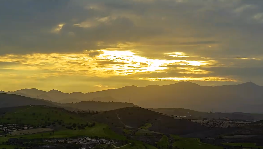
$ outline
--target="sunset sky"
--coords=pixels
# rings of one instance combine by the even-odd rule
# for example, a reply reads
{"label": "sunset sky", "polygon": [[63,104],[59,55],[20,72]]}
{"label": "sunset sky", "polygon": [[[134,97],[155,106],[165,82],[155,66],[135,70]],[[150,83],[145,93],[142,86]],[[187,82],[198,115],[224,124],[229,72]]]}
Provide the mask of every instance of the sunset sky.
{"label": "sunset sky", "polygon": [[179,81],[192,81],[202,85],[211,85],[234,84],[250,81],[263,86],[263,0],[257,0],[1,0],[0,5],[0,90],[10,91],[25,88],[36,88],[44,90],[57,89],[66,92],[72,92],[77,91],[88,92],[131,85],[144,86],[154,84],[161,85],[175,83]]}

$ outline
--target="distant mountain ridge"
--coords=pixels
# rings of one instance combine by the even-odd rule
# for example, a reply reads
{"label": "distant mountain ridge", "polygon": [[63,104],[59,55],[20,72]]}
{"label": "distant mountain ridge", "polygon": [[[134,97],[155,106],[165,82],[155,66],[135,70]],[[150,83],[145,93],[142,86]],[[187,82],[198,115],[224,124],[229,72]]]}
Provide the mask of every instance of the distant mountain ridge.
{"label": "distant mountain ridge", "polygon": [[117,89],[113,89],[89,93],[64,93],[56,90],[52,90],[48,92],[42,91],[35,89],[25,89],[9,93],[18,94],[22,94],[29,97],[37,98],[54,101],[56,102],[67,103],[85,101],[101,101],[108,102],[112,101],[117,102],[131,102],[141,107],[148,108],[183,108],[207,112],[235,112],[258,113],[263,113],[263,109],[258,105],[263,105],[263,87],[250,82],[245,83],[237,85],[209,86],[201,86],[197,84],[189,82],[180,82],[175,84],[160,86],[156,85],[152,85],[144,87],[128,86]]}
{"label": "distant mountain ridge", "polygon": [[26,97],[19,95],[12,95],[4,93],[0,93],[0,108],[13,107],[25,106],[32,105],[39,105],[54,106],[54,104],[52,102],[44,100],[39,99],[35,99]]}
{"label": "distant mountain ridge", "polygon": [[135,107],[135,105],[131,103],[111,102],[102,102],[90,101],[86,101],[75,103],[66,103],[68,104],[62,103],[58,103],[41,99],[32,98],[19,95],[12,94],[0,93],[0,108],[16,107],[34,105],[41,105],[55,107],[59,107],[64,108],[71,111],[105,111],[114,110],[122,108],[131,107]]}
{"label": "distant mountain ridge", "polygon": [[109,96],[97,97],[89,98],[91,97],[85,96],[90,93],[86,93],[77,92],[69,93],[64,93],[58,90],[54,90],[46,91],[39,90],[35,88],[31,88],[33,89],[23,89],[11,92],[5,92],[9,94],[14,94],[28,97],[42,99],[56,102],[65,103],[77,102],[86,101],[98,101],[109,102],[113,102],[111,101],[117,102],[117,100]]}

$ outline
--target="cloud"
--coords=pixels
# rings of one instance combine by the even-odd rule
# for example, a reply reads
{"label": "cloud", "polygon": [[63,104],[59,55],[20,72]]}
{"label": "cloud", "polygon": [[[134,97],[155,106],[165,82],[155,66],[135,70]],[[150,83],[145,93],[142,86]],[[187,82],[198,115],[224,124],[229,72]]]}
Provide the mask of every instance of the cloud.
{"label": "cloud", "polygon": [[[55,28],[53,28],[51,32],[55,33],[59,33],[62,29],[65,24],[61,23],[62,24],[58,24]],[[70,32],[69,31],[69,33],[70,33]]]}
{"label": "cloud", "polygon": [[[4,54],[9,53],[27,53],[76,52],[81,52],[84,50],[90,50],[101,49],[97,44],[100,40],[108,44],[116,44],[122,42],[133,42],[146,47],[137,50],[147,51],[150,50],[157,52],[166,52],[176,48],[191,52],[197,52],[203,55],[212,54],[206,51],[210,51],[222,55],[227,53],[233,55],[237,52],[256,54],[260,53],[258,46],[262,44],[258,40],[254,40],[248,35],[251,34],[257,38],[262,35],[260,31],[262,27],[260,23],[263,8],[260,7],[262,3],[254,0],[250,1],[235,0],[231,1],[214,0],[178,1],[170,0],[162,1],[158,0],[144,1],[139,1],[129,0],[125,1],[115,0],[111,1],[101,0],[97,1],[93,0],[84,1],[62,0],[51,2],[39,2],[28,0],[21,2],[10,2],[13,0],[4,2],[1,6],[1,13],[0,17],[3,22],[0,27],[1,34],[0,53]],[[160,48],[152,49],[151,45],[159,46],[156,44],[169,46],[160,50]],[[60,33],[59,35],[51,34],[50,29],[54,33]],[[235,15],[232,13],[242,13],[242,15]],[[254,18],[255,22],[248,19]],[[213,49],[207,49],[210,45]]]}
{"label": "cloud", "polygon": [[[262,49],[263,27],[263,1],[255,0],[156,0],[67,0],[46,1],[26,0],[21,1],[11,0],[3,0],[0,6],[0,61],[1,73],[5,70],[7,75],[10,71],[20,72],[26,74],[30,73],[41,74],[45,77],[54,77],[63,74],[70,76],[79,75],[88,77],[98,76],[110,78],[120,74],[126,74],[127,81],[132,74],[136,78],[174,78],[189,77],[196,78],[215,77],[245,80],[250,77],[259,77],[260,71],[256,71],[262,65],[263,53]],[[126,52],[130,58],[124,58],[113,51]],[[105,56],[111,50],[111,56]],[[114,58],[114,54],[122,61]],[[244,71],[251,70],[254,74]],[[139,80],[144,83],[148,80]],[[100,59],[95,59],[101,55]]]}
{"label": "cloud", "polygon": [[204,68],[207,70],[211,71],[213,75],[232,76],[235,76],[237,78],[250,78],[252,79],[256,77],[261,77],[263,74],[263,67],[214,67],[210,68]]}

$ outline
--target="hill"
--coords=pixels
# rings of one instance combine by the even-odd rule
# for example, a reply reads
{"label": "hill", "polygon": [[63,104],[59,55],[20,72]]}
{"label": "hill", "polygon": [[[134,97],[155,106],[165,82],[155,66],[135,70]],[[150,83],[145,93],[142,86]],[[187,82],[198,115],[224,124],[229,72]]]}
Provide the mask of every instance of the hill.
{"label": "hill", "polygon": [[12,95],[4,93],[0,93],[0,108],[9,107],[28,106],[26,105],[41,105],[54,106],[52,102],[47,101],[39,99],[35,99],[27,97],[26,97],[19,95]]}
{"label": "hill", "polygon": [[33,89],[23,89],[12,92],[6,92],[9,94],[15,94],[28,97],[42,99],[51,101],[55,102],[64,103],[70,103],[75,102],[73,103],[84,101],[93,101],[112,102],[116,102],[118,101],[110,96],[104,96],[94,97],[87,95],[90,93],[85,94],[85,93],[78,92],[68,93],[64,93],[58,90],[54,90],[46,91],[39,90],[35,88],[31,88]]}
{"label": "hill", "polygon": [[77,103],[72,103],[60,104],[64,107],[68,107],[80,110],[87,111],[108,111],[122,108],[129,107],[135,107],[135,105],[131,103],[112,102],[108,102],[92,101],[82,101]]}
{"label": "hill", "polygon": [[[233,133],[232,137],[236,134],[240,134],[240,132],[254,134],[258,134],[262,133],[262,129],[261,122],[255,123],[246,126],[248,128],[228,129],[219,129],[207,128],[190,121],[182,119],[176,119],[150,110],[137,107],[132,107],[97,113],[71,112],[62,108],[43,106],[24,106],[20,107],[4,108],[0,109],[0,129],[4,130],[1,134],[5,136],[0,136],[0,148],[13,148],[20,147],[29,148],[46,145],[52,146],[54,148],[65,148],[70,144],[78,144],[79,146],[74,148],[80,148],[88,143],[96,148],[98,144],[102,147],[109,143],[111,144],[113,149],[122,148],[132,148],[149,149],[177,147],[182,148],[189,148],[193,147],[204,148],[209,148],[222,149],[224,145],[223,143],[231,141],[231,136],[222,136],[227,130],[227,133]],[[251,139],[258,139],[255,143],[260,142],[261,136],[255,136],[258,138],[248,138],[249,140],[242,140],[242,142],[251,141]],[[127,133],[121,135],[111,130],[117,130],[118,129]],[[211,142],[211,138],[217,141]],[[224,139],[217,138],[219,136],[223,137]]]}
{"label": "hill", "polygon": [[150,109],[152,110],[161,113],[171,116],[176,117],[180,117],[190,119],[225,119],[234,120],[251,121],[258,121],[263,119],[263,114],[254,114],[237,112],[233,113],[212,112],[201,112],[187,109],[177,108],[157,108],[155,109]]}
{"label": "hill", "polygon": [[[111,127],[123,129],[124,128],[133,129],[138,129],[144,127],[148,127],[148,130],[156,132],[158,132],[166,134],[186,134],[201,131],[206,130],[206,128],[196,123],[192,122],[188,120],[179,119],[175,119],[171,117],[146,109],[145,109],[138,107],[128,107],[130,108],[125,108],[104,112],[93,116],[93,120],[100,122],[105,123],[111,126]],[[144,126],[148,124],[151,126]]]}
{"label": "hill", "polygon": [[[113,89],[89,93],[64,93],[56,90],[52,90],[48,92],[31,89],[20,90],[12,93],[20,94],[22,93],[29,97],[40,98],[57,102],[66,102],[95,101],[105,101],[107,102],[112,101],[131,102],[141,107],[148,108],[182,108],[191,109],[204,112],[234,112],[257,113],[263,113],[263,109],[257,105],[263,105],[263,87],[250,82],[236,85],[212,86],[201,86],[197,84],[189,82],[180,82],[175,84],[159,86],[157,85],[152,85],[144,87],[128,86],[121,88],[117,89]],[[33,94],[29,91],[27,90],[33,90]]]}
{"label": "hill", "polygon": [[[0,148],[6,147],[13,148],[18,145],[22,147],[28,148],[32,148],[32,146],[40,146],[44,144],[46,139],[55,139],[57,138],[66,140],[72,138],[85,137],[91,137],[96,139],[100,138],[104,138],[123,141],[125,137],[117,134],[110,130],[107,125],[94,122],[89,120],[90,113],[77,113],[68,111],[62,108],[51,107],[45,106],[24,106],[20,107],[16,107],[0,109],[1,113],[0,124],[0,130],[4,130],[5,137],[0,134]],[[98,141],[95,143],[100,144]],[[14,146],[10,146],[11,143]],[[53,143],[48,145],[54,145]],[[57,140],[54,142],[57,143]]]}
{"label": "hill", "polygon": [[33,98],[27,97],[20,95],[8,94],[4,93],[0,93],[0,108],[11,107],[27,106],[32,105],[43,105],[57,107],[61,107],[71,111],[104,111],[113,110],[126,107],[131,107],[136,106],[130,103],[112,102],[102,102],[90,101],[86,101],[75,103],[68,103],[62,104],[64,103],[58,103],[44,100],[40,99]]}
{"label": "hill", "polygon": [[43,106],[22,106],[20,107],[16,107],[0,109],[1,113],[0,112],[1,116],[0,123],[3,124],[25,124],[33,126],[39,126],[50,125],[54,123],[67,124],[77,123],[84,124],[86,120],[76,113],[68,111],[62,108]]}

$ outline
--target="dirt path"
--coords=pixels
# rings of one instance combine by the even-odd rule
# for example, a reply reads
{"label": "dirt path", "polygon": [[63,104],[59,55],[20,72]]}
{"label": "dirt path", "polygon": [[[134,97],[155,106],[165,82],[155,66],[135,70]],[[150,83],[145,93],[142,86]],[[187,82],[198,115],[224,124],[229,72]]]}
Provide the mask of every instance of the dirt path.
{"label": "dirt path", "polygon": [[119,116],[117,112],[116,115],[119,120],[125,127],[130,129],[134,127],[129,126],[124,123],[123,122]]}
{"label": "dirt path", "polygon": [[131,145],[131,143],[118,147],[115,146],[115,148],[123,148],[129,145]]}

